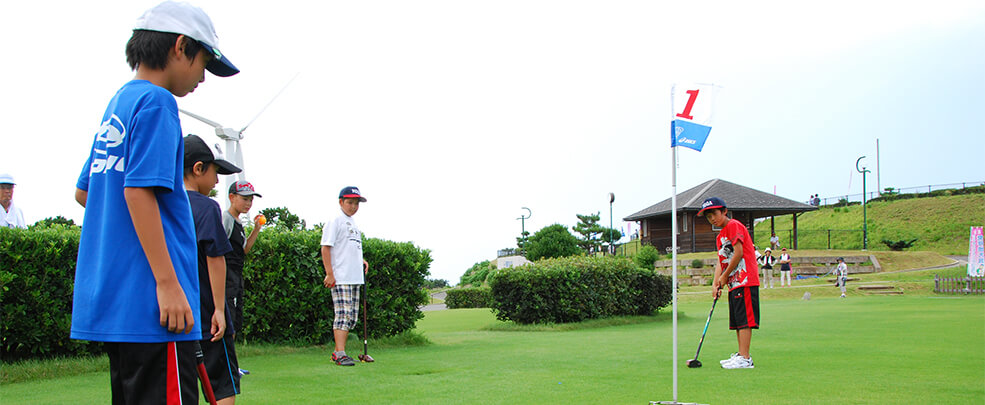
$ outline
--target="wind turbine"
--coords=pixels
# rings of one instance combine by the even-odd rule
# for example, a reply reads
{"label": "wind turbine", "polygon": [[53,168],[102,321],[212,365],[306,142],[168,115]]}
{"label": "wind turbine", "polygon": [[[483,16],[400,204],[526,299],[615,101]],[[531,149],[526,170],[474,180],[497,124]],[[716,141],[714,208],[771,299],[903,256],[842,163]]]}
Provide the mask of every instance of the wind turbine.
{"label": "wind turbine", "polygon": [[[218,123],[196,114],[179,108],[180,112],[213,127],[217,136],[221,139],[225,141],[227,159],[243,170],[239,173],[235,174],[235,180],[230,176],[226,177],[225,191],[236,181],[245,179],[245,175],[246,169],[244,163],[243,151],[241,141],[244,137],[243,132],[263,113],[298,76],[298,73],[265,105],[256,116],[243,127],[238,130],[228,127],[224,127]],[[219,198],[224,201],[224,205],[227,209],[229,204],[228,200]],[[219,194],[224,195],[224,191]]]}

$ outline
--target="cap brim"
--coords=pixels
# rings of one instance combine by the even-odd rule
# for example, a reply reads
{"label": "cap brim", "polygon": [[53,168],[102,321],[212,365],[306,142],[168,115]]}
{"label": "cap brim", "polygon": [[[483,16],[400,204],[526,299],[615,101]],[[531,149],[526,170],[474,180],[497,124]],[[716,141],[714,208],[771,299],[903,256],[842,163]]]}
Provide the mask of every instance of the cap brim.
{"label": "cap brim", "polygon": [[234,66],[220,51],[201,41],[199,42],[207,51],[213,55],[213,59],[206,65],[206,69],[213,74],[220,77],[228,77],[239,73],[239,69]]}
{"label": "cap brim", "polygon": [[716,206],[712,206],[706,207],[698,211],[697,216],[703,216],[703,212],[710,209],[720,208],[724,208],[724,206],[718,205]]}
{"label": "cap brim", "polygon": [[355,198],[359,199],[360,202],[364,202],[368,201],[363,197],[359,195],[347,194],[349,195],[342,195],[341,199],[342,198]]}
{"label": "cap brim", "polygon": [[252,196],[261,197],[262,199],[262,195],[258,193],[254,192],[247,191],[245,192],[235,192],[231,194],[234,194],[242,196]]}
{"label": "cap brim", "polygon": [[242,171],[240,168],[225,160],[221,159],[217,159],[213,161],[218,167],[217,173],[220,174],[226,175],[238,173]]}

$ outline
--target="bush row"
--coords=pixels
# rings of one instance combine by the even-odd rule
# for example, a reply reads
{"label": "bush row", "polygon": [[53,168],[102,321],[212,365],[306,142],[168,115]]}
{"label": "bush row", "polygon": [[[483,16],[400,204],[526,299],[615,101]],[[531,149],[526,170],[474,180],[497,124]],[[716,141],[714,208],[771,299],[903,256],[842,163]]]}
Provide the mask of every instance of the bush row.
{"label": "bush row", "polygon": [[669,277],[659,275],[651,268],[641,268],[629,258],[608,256],[604,257],[571,257],[541,260],[529,265],[497,271],[489,277],[494,311],[499,320],[510,320],[521,324],[538,323],[566,323],[622,315],[647,315],[667,305],[671,299],[671,281]]}
{"label": "bush row", "polygon": [[[101,351],[99,344],[69,339],[74,277],[80,230],[76,227],[54,226],[29,230],[0,228],[0,354],[4,361],[97,353]],[[247,258],[244,270],[244,329],[238,332],[247,341],[302,344],[323,344],[332,341],[333,306],[329,289],[323,286],[324,273],[320,252],[320,232],[316,230],[298,231],[270,228],[263,231]],[[418,307],[427,303],[427,295],[422,289],[431,262],[430,253],[411,244],[369,238],[363,240],[364,256],[370,264],[366,298],[369,336],[374,337],[393,336],[410,329],[423,316]],[[355,329],[362,334],[361,317]]]}
{"label": "bush row", "polygon": [[490,308],[492,301],[491,289],[488,287],[472,287],[470,288],[459,288],[451,289],[446,291],[447,295],[445,299],[445,303],[448,309],[463,308]]}
{"label": "bush row", "polygon": [[91,354],[101,352],[100,344],[68,339],[71,322],[72,296],[80,232],[78,227],[56,226],[28,230],[0,228],[0,356],[5,361],[58,356]]}

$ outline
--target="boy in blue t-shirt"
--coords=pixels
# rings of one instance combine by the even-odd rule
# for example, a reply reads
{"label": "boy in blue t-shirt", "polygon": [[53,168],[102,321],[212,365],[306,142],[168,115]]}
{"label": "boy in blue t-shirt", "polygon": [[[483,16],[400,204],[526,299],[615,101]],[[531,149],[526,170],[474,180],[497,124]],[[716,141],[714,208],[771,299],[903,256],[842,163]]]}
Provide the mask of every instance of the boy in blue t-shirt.
{"label": "boy in blue t-shirt", "polygon": [[109,357],[113,404],[198,402],[195,352],[200,335],[199,314],[199,289],[195,259],[195,237],[187,194],[183,190],[182,169],[184,152],[176,98],[188,95],[204,78],[205,69],[219,76],[231,76],[239,71],[217,50],[217,37],[209,17],[200,9],[185,3],[164,2],[141,15],[126,46],[127,62],[136,73],[134,79],[118,90],[108,104],[77,182],[76,201],[86,208],[78,254],[73,301],[71,338],[103,342]]}
{"label": "boy in blue t-shirt", "polygon": [[240,172],[239,168],[214,154],[204,141],[196,135],[188,135],[184,140],[184,184],[189,200],[194,221],[197,244],[199,281],[201,289],[201,305],[202,325],[209,324],[205,321],[211,318],[211,329],[207,332],[203,326],[201,345],[211,388],[220,404],[233,403],[239,391],[238,361],[233,340],[232,316],[225,304],[226,261],[224,255],[233,251],[222,224],[221,213],[218,203],[207,196],[218,181],[218,174],[228,175]]}

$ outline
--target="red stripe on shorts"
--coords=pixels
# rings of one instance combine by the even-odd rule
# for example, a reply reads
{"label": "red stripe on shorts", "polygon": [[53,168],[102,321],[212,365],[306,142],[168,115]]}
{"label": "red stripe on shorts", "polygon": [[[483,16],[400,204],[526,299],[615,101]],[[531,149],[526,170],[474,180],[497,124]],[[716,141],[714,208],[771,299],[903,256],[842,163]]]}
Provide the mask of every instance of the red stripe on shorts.
{"label": "red stripe on shorts", "polygon": [[166,388],[166,403],[169,405],[181,405],[180,384],[178,371],[176,342],[167,342],[167,365]]}
{"label": "red stripe on shorts", "polygon": [[743,298],[747,320],[747,327],[751,328],[758,326],[758,324],[752,303],[752,301],[749,287],[743,287]]}

